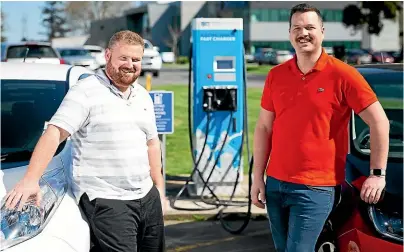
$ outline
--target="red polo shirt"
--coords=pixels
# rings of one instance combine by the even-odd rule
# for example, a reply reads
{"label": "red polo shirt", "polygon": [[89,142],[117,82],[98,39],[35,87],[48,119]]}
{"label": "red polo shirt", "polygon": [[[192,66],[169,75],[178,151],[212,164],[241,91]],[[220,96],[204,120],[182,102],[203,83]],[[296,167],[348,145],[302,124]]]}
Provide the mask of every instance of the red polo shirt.
{"label": "red polo shirt", "polygon": [[370,105],[377,101],[377,97],[361,74],[354,68],[333,57],[326,54],[323,49],[322,54],[315,66],[310,72],[304,75],[297,66],[296,57],[271,69],[267,77],[261,102],[262,108],[275,113],[275,119],[273,123],[272,142],[272,149],[270,155],[270,160],[266,171],[267,175],[288,182],[317,186],[330,186],[340,184],[345,180],[345,166],[348,149],[348,125],[352,108],[355,113],[359,113]]}

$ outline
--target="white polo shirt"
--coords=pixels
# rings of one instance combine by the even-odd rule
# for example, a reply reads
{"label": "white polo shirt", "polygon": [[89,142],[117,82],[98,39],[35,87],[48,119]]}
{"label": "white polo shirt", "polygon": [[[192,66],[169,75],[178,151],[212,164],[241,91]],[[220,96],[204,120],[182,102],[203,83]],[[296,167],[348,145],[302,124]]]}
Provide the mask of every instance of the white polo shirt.
{"label": "white polo shirt", "polygon": [[128,99],[112,84],[103,71],[99,71],[96,75],[88,77],[80,81],[69,90],[58,110],[49,123],[64,129],[70,133],[72,142],[72,171],[71,176],[73,192],[78,203],[83,193],[87,193],[89,199],[102,198],[128,200],[138,199],[144,197],[154,185],[150,175],[147,141],[158,137],[155,119],[153,102],[148,92],[141,86],[135,83],[130,87],[131,93]]}

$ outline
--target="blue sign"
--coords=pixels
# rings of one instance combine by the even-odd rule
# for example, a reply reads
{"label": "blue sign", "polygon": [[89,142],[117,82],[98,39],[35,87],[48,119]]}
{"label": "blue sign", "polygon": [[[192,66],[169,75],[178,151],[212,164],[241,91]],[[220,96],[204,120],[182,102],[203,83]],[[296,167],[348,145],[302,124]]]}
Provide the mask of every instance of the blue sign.
{"label": "blue sign", "polygon": [[155,112],[157,129],[159,134],[172,134],[174,131],[174,95],[172,91],[151,91],[149,92],[154,104],[154,110]]}

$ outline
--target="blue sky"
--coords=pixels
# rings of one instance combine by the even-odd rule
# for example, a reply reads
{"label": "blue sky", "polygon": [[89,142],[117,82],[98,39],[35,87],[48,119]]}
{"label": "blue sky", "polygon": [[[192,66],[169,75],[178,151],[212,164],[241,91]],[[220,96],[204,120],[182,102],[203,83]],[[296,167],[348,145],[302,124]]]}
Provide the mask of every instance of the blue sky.
{"label": "blue sky", "polygon": [[32,40],[36,40],[45,39],[44,35],[38,34],[45,31],[41,23],[41,10],[44,5],[44,1],[34,1],[30,2],[16,1],[1,1],[1,7],[3,12],[6,16],[5,23],[6,27],[5,35],[9,42],[17,42],[21,41],[23,34],[23,30],[22,19],[25,15],[26,21],[26,37]]}

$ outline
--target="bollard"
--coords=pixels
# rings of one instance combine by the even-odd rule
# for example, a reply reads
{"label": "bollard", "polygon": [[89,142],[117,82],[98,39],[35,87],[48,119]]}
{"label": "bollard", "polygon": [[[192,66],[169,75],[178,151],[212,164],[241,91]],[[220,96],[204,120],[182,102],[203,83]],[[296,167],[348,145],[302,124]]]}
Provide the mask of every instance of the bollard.
{"label": "bollard", "polygon": [[146,90],[149,91],[151,90],[152,86],[152,74],[148,72],[146,74]]}

